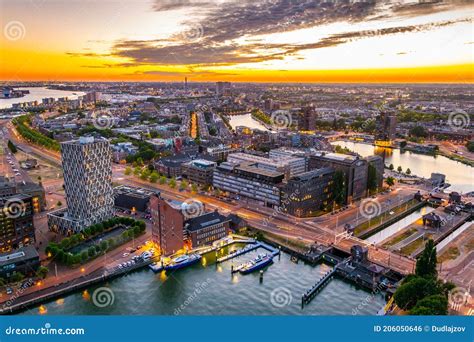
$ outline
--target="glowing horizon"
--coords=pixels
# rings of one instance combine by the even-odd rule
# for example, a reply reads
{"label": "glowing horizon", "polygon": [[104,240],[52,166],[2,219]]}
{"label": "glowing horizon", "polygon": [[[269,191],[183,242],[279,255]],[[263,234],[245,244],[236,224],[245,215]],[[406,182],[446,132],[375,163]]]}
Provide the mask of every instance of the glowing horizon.
{"label": "glowing horizon", "polygon": [[474,83],[474,58],[472,6],[457,0],[420,3],[408,0],[395,4],[387,1],[321,4],[317,2],[258,1],[208,0],[168,0],[60,2],[46,0],[33,5],[28,1],[3,1],[0,6],[3,33],[0,48],[0,79],[6,81],[181,81],[187,76],[188,82],[223,81],[242,82],[339,83]]}

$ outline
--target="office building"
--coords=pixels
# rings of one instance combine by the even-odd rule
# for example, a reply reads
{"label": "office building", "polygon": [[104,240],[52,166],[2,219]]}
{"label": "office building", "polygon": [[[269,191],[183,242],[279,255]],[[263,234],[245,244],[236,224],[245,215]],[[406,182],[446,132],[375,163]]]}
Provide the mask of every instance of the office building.
{"label": "office building", "polygon": [[163,256],[169,256],[184,248],[184,222],[186,218],[183,213],[182,207],[183,207],[182,203],[177,201],[169,201],[162,198],[159,194],[155,193],[150,198],[150,209],[152,217],[152,240],[159,248]]}
{"label": "office building", "polygon": [[303,158],[290,156],[276,155],[271,156],[268,158],[250,154],[244,153],[233,153],[228,155],[227,161],[235,163],[245,162],[250,163],[261,169],[283,173],[285,175],[285,179],[288,179],[302,173],[306,171],[306,160]]}
{"label": "office building", "polygon": [[387,112],[383,112],[377,117],[376,122],[375,145],[383,147],[392,147],[392,142],[395,138],[396,132],[396,115]]}
{"label": "office building", "polygon": [[50,229],[65,234],[69,234],[80,231],[90,225],[99,223],[112,217],[114,213],[114,203],[112,181],[112,157],[110,145],[107,140],[94,139],[93,137],[82,137],[78,140],[61,143],[62,164],[64,173],[64,183],[66,196],[67,208],[48,214],[48,224]]}
{"label": "office building", "polygon": [[34,246],[30,245],[19,249],[18,250],[0,254],[0,278],[6,279],[12,276],[15,271],[22,274],[25,276],[34,276],[40,265],[40,260],[39,255]]}
{"label": "office building", "polygon": [[367,190],[368,167],[368,163],[366,159],[363,159],[357,156],[334,153],[315,152],[309,157],[308,165],[310,170],[326,167],[333,168],[336,172],[339,171],[343,172],[345,179],[345,203],[352,203],[353,201],[361,199],[366,196]]}
{"label": "office building", "polygon": [[182,173],[183,177],[188,179],[190,182],[205,185],[212,185],[212,181],[213,175],[214,170],[217,165],[217,163],[210,161],[202,159],[196,159],[189,162],[182,164]]}
{"label": "office building", "polygon": [[169,178],[173,177],[177,177],[182,175],[182,165],[192,160],[190,156],[186,154],[179,154],[171,156],[160,158],[155,164],[155,168],[160,174],[164,175]]}
{"label": "office building", "polygon": [[[383,177],[385,165],[382,157],[377,155],[373,155],[366,158],[367,159],[369,165],[368,176],[369,177],[373,171],[375,178],[376,189],[381,190],[383,186]],[[367,185],[370,186],[370,184]]]}
{"label": "office building", "polygon": [[119,208],[133,211],[142,212],[146,212],[148,209],[150,198],[154,193],[154,191],[149,190],[142,188],[128,186],[124,185],[121,185],[114,188],[114,205]]}
{"label": "office building", "polygon": [[187,236],[191,243],[192,248],[198,247],[211,244],[216,241],[225,237],[230,234],[230,219],[220,214],[216,211],[207,213],[190,219],[185,222],[185,229]]}
{"label": "office building", "polygon": [[238,149],[234,148],[230,145],[221,145],[213,147],[208,147],[207,150],[207,154],[215,158],[216,158],[216,160],[220,162],[222,161],[226,161],[228,156],[230,153],[234,153],[238,151]]}
{"label": "office building", "polygon": [[227,192],[231,194],[238,199],[242,197],[256,201],[260,204],[270,207],[278,207],[280,204],[280,186],[284,178],[284,173],[262,169],[248,163],[236,163],[224,162],[214,169],[213,184],[214,188]]}
{"label": "office building", "polygon": [[0,197],[4,197],[11,196],[17,193],[16,188],[16,184],[13,179],[14,178],[10,179],[4,176],[0,176]]}
{"label": "office building", "polygon": [[16,194],[14,195],[0,198],[0,205],[2,209],[0,212],[0,252],[6,252],[20,248],[35,243],[35,228],[33,222],[34,209],[33,206],[33,200],[31,196],[22,194]]}
{"label": "office building", "polygon": [[303,131],[311,131],[316,129],[316,124],[317,114],[313,106],[307,106],[300,108],[293,108],[291,111],[292,125],[294,125],[298,130]]}
{"label": "office building", "polygon": [[226,96],[230,94],[231,87],[231,83],[229,82],[223,82],[219,81],[221,82],[216,82],[216,95],[219,96]]}
{"label": "office building", "polygon": [[281,195],[281,210],[291,215],[298,217],[307,217],[316,216],[326,210],[332,205],[333,191],[333,183],[334,169],[327,167],[306,172],[290,179],[282,188]]}

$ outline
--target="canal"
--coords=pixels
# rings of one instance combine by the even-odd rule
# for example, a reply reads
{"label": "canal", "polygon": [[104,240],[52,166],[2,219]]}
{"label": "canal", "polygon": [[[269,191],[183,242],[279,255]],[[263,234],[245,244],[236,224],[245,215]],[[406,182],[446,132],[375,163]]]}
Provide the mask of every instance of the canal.
{"label": "canal", "polygon": [[371,243],[377,244],[395,234],[412,223],[422,218],[422,216],[435,210],[434,208],[428,206],[424,206],[426,207],[421,208],[391,225],[369,237],[365,240]]}
{"label": "canal", "polygon": [[[274,258],[274,263],[265,270],[262,283],[257,272],[249,275],[231,274],[231,266],[247,261],[265,250],[260,249],[218,265],[214,264],[215,257],[214,253],[203,258],[202,263],[168,274],[155,274],[148,268],[117,278],[99,286],[91,287],[86,291],[75,293],[26,311],[21,314],[83,315],[211,315],[374,315],[385,303],[382,294],[372,294],[341,279],[335,278],[323,289],[309,305],[301,308],[301,295],[329,270],[332,266],[323,264],[312,266],[300,262],[296,264],[290,260],[290,256],[285,253]],[[95,289],[106,286],[113,292],[113,303],[102,307],[95,305],[92,299]],[[222,254],[227,253],[227,248]]]}
{"label": "canal", "polygon": [[383,154],[385,150],[385,165],[393,164],[396,170],[400,165],[404,171],[409,168],[413,174],[421,177],[430,178],[432,172],[437,172],[445,174],[447,181],[451,186],[448,190],[466,193],[474,190],[474,169],[469,166],[442,156],[435,156],[419,154],[408,151],[403,152],[399,149],[386,149],[378,148],[372,145],[364,143],[341,141],[332,142],[333,145],[338,145],[345,147],[365,157],[374,154]]}

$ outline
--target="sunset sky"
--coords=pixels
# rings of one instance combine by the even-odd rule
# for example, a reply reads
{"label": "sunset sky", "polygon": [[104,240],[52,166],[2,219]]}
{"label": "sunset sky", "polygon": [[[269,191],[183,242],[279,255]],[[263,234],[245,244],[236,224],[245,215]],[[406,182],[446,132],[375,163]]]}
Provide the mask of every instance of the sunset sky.
{"label": "sunset sky", "polygon": [[0,44],[0,79],[11,81],[45,80],[122,81],[180,81],[187,77],[189,81],[213,81],[217,80],[269,82],[448,82],[465,83],[474,81],[474,49],[473,2],[469,0],[437,1],[380,0],[360,1],[339,0],[327,1],[291,0],[82,0],[0,0],[0,17],[2,29]]}

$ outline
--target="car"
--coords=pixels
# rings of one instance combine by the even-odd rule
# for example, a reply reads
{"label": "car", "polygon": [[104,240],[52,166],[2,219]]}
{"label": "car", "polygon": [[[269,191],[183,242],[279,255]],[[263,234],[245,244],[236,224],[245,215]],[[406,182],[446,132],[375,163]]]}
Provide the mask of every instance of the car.
{"label": "car", "polygon": [[49,190],[48,195],[52,195],[53,193],[54,192],[50,191]]}
{"label": "car", "polygon": [[12,288],[8,287],[6,289],[6,294],[9,295],[13,293],[13,292]]}
{"label": "car", "polygon": [[127,257],[131,254],[126,252],[124,253],[123,253],[122,257]]}
{"label": "car", "polygon": [[118,266],[119,269],[122,269],[123,267],[122,263],[121,265],[120,263]]}

